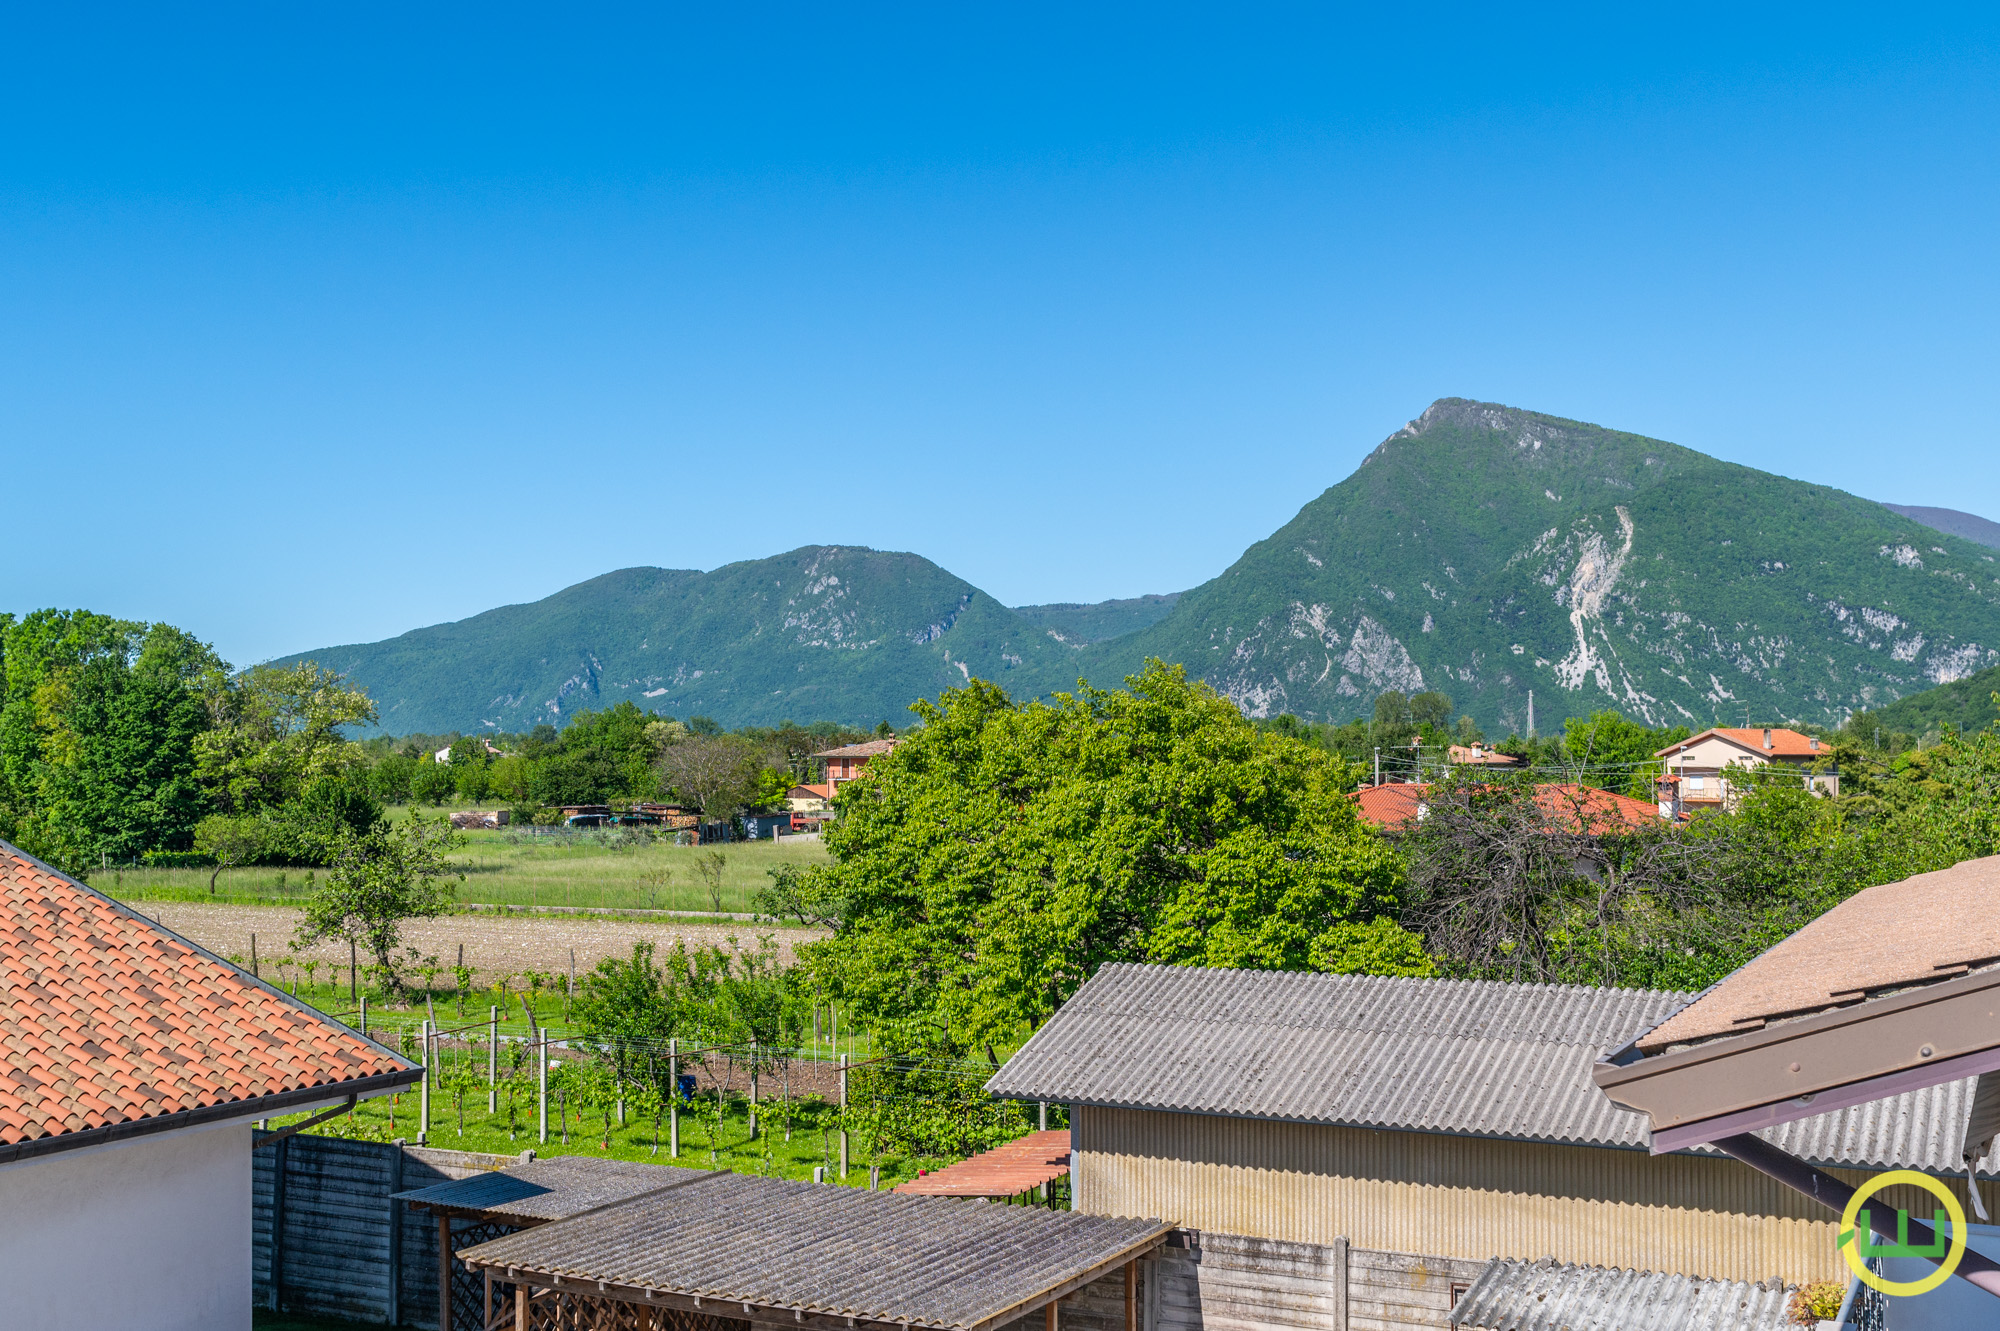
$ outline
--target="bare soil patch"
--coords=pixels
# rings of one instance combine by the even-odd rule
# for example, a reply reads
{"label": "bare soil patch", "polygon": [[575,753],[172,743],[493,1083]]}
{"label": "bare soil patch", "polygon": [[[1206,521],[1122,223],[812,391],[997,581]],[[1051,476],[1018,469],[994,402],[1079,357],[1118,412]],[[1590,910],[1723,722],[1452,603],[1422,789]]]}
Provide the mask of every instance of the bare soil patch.
{"label": "bare soil patch", "polygon": [[[530,970],[562,974],[568,970],[572,948],[579,975],[606,957],[629,957],[635,941],[649,941],[662,951],[683,939],[690,947],[735,939],[749,947],[765,934],[772,935],[789,963],[794,945],[823,935],[820,930],[680,922],[669,919],[654,921],[604,920],[581,916],[552,917],[470,913],[408,923],[403,931],[405,942],[449,968],[463,944],[465,963],[475,969],[477,986]],[[273,978],[270,966],[285,956],[301,913],[296,907],[129,900],[125,904],[212,952],[249,959],[253,932],[267,979]],[[344,967],[348,961],[345,945],[324,942],[300,954]]]}

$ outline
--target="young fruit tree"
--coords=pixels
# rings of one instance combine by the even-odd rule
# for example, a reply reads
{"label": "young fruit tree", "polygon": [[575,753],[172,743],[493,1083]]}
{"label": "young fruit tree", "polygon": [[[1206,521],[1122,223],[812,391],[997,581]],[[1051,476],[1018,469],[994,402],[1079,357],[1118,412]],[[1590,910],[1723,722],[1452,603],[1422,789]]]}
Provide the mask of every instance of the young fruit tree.
{"label": "young fruit tree", "polygon": [[392,993],[406,992],[408,981],[399,969],[425,961],[414,948],[403,946],[401,930],[405,921],[439,916],[449,910],[464,872],[447,859],[447,852],[464,840],[444,818],[429,819],[413,810],[405,822],[364,833],[344,832],[334,844],[333,863],[323,884],[309,897],[295,937],[301,947],[329,938],[355,942],[375,959],[373,969]]}

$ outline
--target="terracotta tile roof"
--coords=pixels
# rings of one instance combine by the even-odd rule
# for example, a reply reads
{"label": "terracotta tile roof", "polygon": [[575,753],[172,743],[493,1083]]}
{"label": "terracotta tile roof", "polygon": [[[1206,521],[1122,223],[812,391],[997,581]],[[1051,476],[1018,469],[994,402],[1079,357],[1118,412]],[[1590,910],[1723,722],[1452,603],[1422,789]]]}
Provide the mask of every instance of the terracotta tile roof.
{"label": "terracotta tile roof", "polygon": [[805,798],[831,799],[833,792],[831,783],[804,783],[792,787],[788,793],[788,798],[798,799]]}
{"label": "terracotta tile roof", "polygon": [[1453,763],[1484,766],[1509,767],[1521,765],[1523,760],[1516,756],[1502,753],[1481,745],[1464,746],[1452,744],[1447,749],[1448,761]]}
{"label": "terracotta tile roof", "polygon": [[1432,787],[1427,783],[1399,783],[1366,787],[1350,793],[1348,797],[1356,802],[1359,815],[1363,820],[1382,828],[1397,828],[1415,818],[1423,800]]}
{"label": "terracotta tile roof", "polygon": [[[1573,827],[1580,817],[1587,817],[1594,826],[1606,823],[1631,828],[1647,826],[1660,821],[1657,805],[1608,791],[1569,783],[1544,783],[1536,786],[1536,803],[1545,816],[1566,821]],[[1421,805],[1433,788],[1429,783],[1406,783],[1365,787],[1348,795],[1356,801],[1361,818],[1381,828],[1399,828],[1418,816]]]}
{"label": "terracotta tile roof", "polygon": [[1947,980],[2000,959],[2000,855],[1965,862],[1948,869],[1866,889],[1838,905],[1749,962],[1639,1040],[1641,1049],[1649,1053],[1677,1044],[1763,1028],[1771,1020],[1854,1003],[1889,990]]}
{"label": "terracotta tile roof", "polygon": [[[1803,760],[1813,760],[1832,757],[1832,746],[1796,731],[1780,728],[1734,728],[1716,727],[1657,751],[1654,757],[1667,758],[1710,737],[1720,737],[1742,748],[1768,757]],[[1770,735],[1771,747],[1765,748],[1765,735]]]}
{"label": "terracotta tile roof", "polygon": [[1067,1129],[1036,1132],[902,1184],[893,1190],[899,1193],[982,1198],[1009,1198],[1068,1174],[1070,1166],[1070,1133]]}
{"label": "terracotta tile roof", "polygon": [[850,758],[855,757],[865,758],[882,755],[893,750],[899,741],[897,738],[872,740],[839,747],[811,755],[817,758],[840,757]]}
{"label": "terracotta tile roof", "polygon": [[168,1129],[240,1105],[245,1115],[257,1112],[259,1099],[293,1093],[294,1102],[306,1103],[318,1087],[329,1097],[374,1077],[414,1082],[420,1069],[124,907],[0,841],[0,1044],[7,1065],[0,1079],[0,1158],[58,1149],[112,1135]]}

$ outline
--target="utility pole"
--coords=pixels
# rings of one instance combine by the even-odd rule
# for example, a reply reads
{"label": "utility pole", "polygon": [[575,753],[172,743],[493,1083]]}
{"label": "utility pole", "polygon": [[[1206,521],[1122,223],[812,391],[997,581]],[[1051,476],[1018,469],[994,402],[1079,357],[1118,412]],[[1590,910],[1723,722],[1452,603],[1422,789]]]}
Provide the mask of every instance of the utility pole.
{"label": "utility pole", "polygon": [[1374,747],[1374,777],[1373,784],[1378,787],[1381,783],[1380,758],[1380,746]]}
{"label": "utility pole", "polygon": [[1534,695],[1531,688],[1528,692],[1528,738],[1533,740],[1535,733],[1534,702]]}

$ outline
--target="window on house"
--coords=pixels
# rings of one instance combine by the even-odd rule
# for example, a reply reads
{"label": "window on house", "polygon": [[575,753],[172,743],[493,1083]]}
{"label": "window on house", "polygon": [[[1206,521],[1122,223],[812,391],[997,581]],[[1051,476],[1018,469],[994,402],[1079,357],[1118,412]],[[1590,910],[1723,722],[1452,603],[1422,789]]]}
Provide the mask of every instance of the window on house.
{"label": "window on house", "polygon": [[1463,1281],[1453,1281],[1450,1285],[1450,1306],[1455,1308],[1469,1290],[1471,1282]]}

